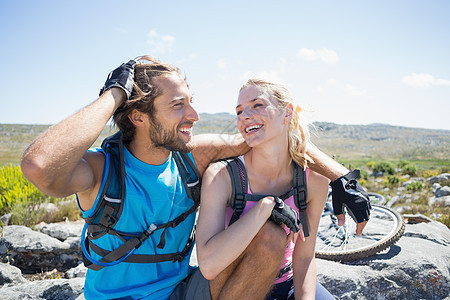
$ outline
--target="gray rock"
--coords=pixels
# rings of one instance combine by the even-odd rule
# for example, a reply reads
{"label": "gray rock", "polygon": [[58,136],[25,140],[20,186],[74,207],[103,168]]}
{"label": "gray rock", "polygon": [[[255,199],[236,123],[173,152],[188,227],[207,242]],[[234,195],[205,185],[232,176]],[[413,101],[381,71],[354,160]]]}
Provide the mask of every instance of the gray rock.
{"label": "gray rock", "polygon": [[42,270],[54,269],[54,268],[66,270],[77,265],[82,259],[80,249],[71,249],[69,244],[60,241],[45,234],[35,231],[23,226],[12,225],[4,227],[3,232],[3,236],[0,240],[0,260],[7,261],[23,270],[27,270],[27,272],[38,272]]}
{"label": "gray rock", "polygon": [[442,174],[428,178],[426,181],[428,183],[432,184],[436,183],[440,183],[446,180],[449,180],[450,178],[450,173],[444,173]]}
{"label": "gray rock", "polygon": [[389,199],[388,197],[388,200],[386,204],[387,207],[391,207],[401,198],[397,195],[395,196],[394,196],[391,198]]}
{"label": "gray rock", "polygon": [[449,196],[437,197],[432,197],[430,198],[428,203],[430,207],[437,206],[442,206],[446,207],[450,206],[450,194]]}
{"label": "gray rock", "polygon": [[450,231],[446,226],[434,221],[429,223],[422,223],[411,225],[407,224],[405,234],[400,240],[387,251],[356,262],[342,263],[316,259],[319,281],[338,299],[446,299],[450,293],[450,278],[449,269],[450,253],[449,249],[450,243]]}
{"label": "gray rock", "polygon": [[55,223],[47,224],[43,226],[39,229],[41,232],[50,236],[56,238],[61,241],[64,241],[70,237],[80,237],[84,223],[85,222],[68,222],[64,223]]}
{"label": "gray rock", "polygon": [[0,217],[0,221],[2,222],[4,226],[9,225],[11,220],[12,214],[13,213],[10,213],[6,214]]}
{"label": "gray rock", "polygon": [[445,186],[438,188],[435,193],[435,197],[441,197],[450,195],[450,187],[448,186]]}
{"label": "gray rock", "polygon": [[433,183],[432,186],[432,192],[435,193],[440,187],[441,189],[441,185],[438,183]]}
{"label": "gray rock", "polygon": [[60,279],[42,280],[30,282],[11,287],[4,287],[0,289],[1,294],[3,299],[17,300],[28,299],[65,300],[75,299],[79,300],[84,299],[83,293],[84,289],[84,278],[76,278],[72,279]]}
{"label": "gray rock", "polygon": [[27,282],[27,280],[26,279],[22,277],[22,273],[19,268],[16,267],[8,264],[2,263],[0,263],[0,285],[13,285]]}
{"label": "gray rock", "polygon": [[86,275],[87,269],[82,262],[79,265],[66,271],[65,273],[68,278],[85,277]]}

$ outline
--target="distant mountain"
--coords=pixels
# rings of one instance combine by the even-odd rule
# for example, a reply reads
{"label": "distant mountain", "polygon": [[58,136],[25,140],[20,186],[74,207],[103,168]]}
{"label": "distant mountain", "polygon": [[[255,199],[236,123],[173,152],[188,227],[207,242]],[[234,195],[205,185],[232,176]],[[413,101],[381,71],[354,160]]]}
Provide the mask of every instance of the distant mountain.
{"label": "distant mountain", "polygon": [[[339,161],[348,162],[364,162],[370,160],[383,160],[396,161],[401,160],[426,161],[433,166],[445,166],[450,167],[450,130],[438,130],[403,127],[377,123],[366,125],[343,125],[326,122],[316,122],[311,134],[312,142],[328,155],[336,157]],[[18,163],[23,152],[26,148],[37,135],[47,129],[50,125],[30,125],[0,124],[0,164],[13,163]],[[194,127],[194,134],[209,133],[237,133],[236,124],[236,116],[226,113],[207,114],[202,112],[199,120]],[[117,129],[107,126],[94,145],[99,146],[102,139],[116,131]]]}

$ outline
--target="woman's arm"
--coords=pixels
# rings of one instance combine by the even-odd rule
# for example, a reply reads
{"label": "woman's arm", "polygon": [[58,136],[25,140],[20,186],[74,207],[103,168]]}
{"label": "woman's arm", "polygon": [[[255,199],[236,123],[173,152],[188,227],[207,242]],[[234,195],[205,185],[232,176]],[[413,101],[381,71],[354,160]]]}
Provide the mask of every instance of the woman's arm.
{"label": "woman's arm", "polygon": [[241,255],[262,227],[269,217],[275,204],[273,198],[269,197],[262,199],[237,221],[232,225],[225,229],[225,212],[231,193],[231,181],[225,166],[221,162],[211,165],[203,175],[200,211],[197,226],[196,241],[199,267],[203,275],[209,280],[213,279]]}
{"label": "woman's arm", "polygon": [[315,295],[316,281],[315,248],[315,244],[320,218],[326,199],[328,191],[328,179],[321,175],[310,170],[307,187],[308,189],[308,194],[306,214],[310,231],[310,235],[305,242],[297,242],[294,249],[293,258],[294,283],[295,299],[314,299]]}

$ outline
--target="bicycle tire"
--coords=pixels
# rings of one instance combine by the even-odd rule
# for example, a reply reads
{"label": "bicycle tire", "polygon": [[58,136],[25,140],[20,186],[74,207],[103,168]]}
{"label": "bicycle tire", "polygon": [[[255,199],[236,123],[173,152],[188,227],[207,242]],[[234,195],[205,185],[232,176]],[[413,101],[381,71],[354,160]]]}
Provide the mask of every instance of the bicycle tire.
{"label": "bicycle tire", "polygon": [[[324,214],[322,215],[316,242],[316,258],[320,258],[335,261],[350,261],[359,260],[368,257],[388,248],[398,241],[403,234],[405,229],[404,221],[401,215],[397,212],[387,207],[373,204],[370,219],[363,231],[362,237],[357,237],[354,230],[356,226],[347,213],[346,218],[346,222],[343,226],[339,227],[331,221],[334,216]],[[328,228],[328,237],[333,230],[337,232],[342,229],[344,237],[341,236],[336,245],[331,245],[334,241],[327,243],[328,238],[323,239],[323,234],[324,226]],[[385,227],[387,232],[385,233],[380,233]],[[345,226],[348,226],[345,233]],[[387,216],[392,220],[387,220]],[[358,246],[359,242],[363,246]],[[364,245],[367,241],[368,245]]]}
{"label": "bicycle tire", "polygon": [[384,196],[382,195],[377,193],[369,192],[368,194],[370,201],[371,204],[380,205],[385,205],[386,201]]}

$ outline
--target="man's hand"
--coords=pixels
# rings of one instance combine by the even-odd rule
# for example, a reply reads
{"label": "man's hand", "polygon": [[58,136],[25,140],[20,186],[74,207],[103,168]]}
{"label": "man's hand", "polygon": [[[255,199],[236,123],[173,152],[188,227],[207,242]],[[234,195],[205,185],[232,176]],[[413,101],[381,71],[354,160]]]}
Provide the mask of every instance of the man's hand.
{"label": "man's hand", "polygon": [[130,99],[129,98],[133,89],[134,77],[134,68],[137,62],[131,59],[128,63],[124,63],[114,70],[110,72],[104,85],[100,91],[100,96],[106,91],[114,87],[117,87],[123,90],[126,95],[126,99]]}
{"label": "man's hand", "polygon": [[332,198],[334,214],[338,216],[338,224],[341,225],[345,222],[344,211],[344,206],[348,208],[348,212],[355,222],[358,223],[356,232],[358,236],[361,235],[363,229],[369,219],[371,206],[368,195],[355,178],[359,177],[360,170],[354,170],[330,183],[332,190]]}
{"label": "man's hand", "polygon": [[271,215],[269,219],[280,225],[285,224],[288,228],[296,234],[299,230],[299,224],[298,215],[296,211],[292,209],[289,205],[285,204],[279,197],[273,196],[275,201],[275,205],[272,211]]}

